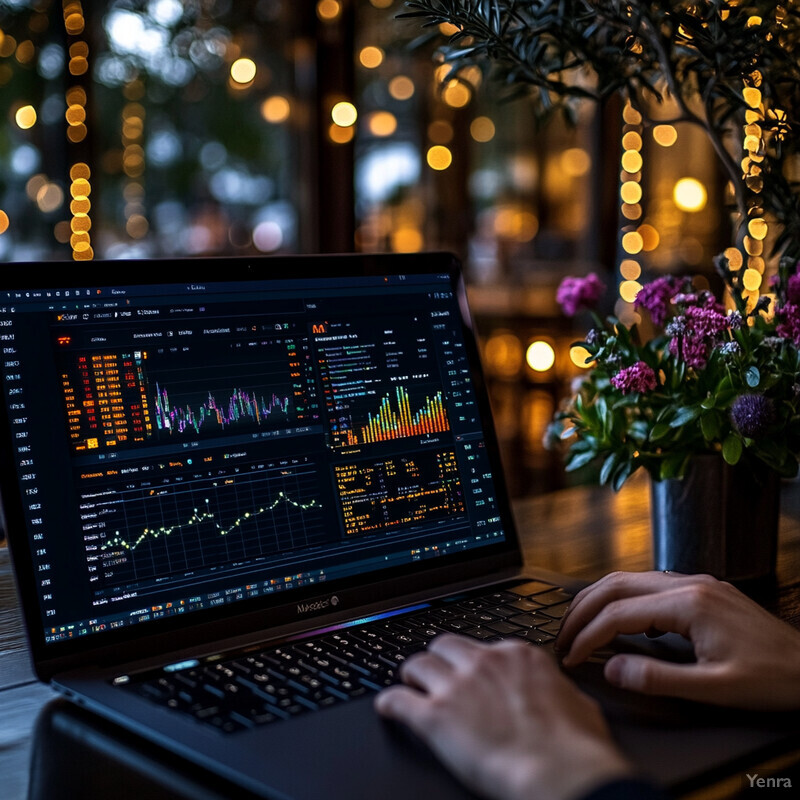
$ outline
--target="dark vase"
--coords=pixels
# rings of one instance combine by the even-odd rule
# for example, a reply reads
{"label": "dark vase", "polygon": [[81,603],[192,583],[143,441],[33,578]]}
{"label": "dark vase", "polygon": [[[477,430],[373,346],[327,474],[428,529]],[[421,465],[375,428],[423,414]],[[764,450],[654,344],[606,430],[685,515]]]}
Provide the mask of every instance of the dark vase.
{"label": "dark vase", "polygon": [[704,455],[692,458],[684,478],[651,482],[651,513],[655,569],[691,573],[707,573],[745,587],[767,585],[775,579],[780,490],[780,475],[767,468],[753,470],[748,464],[728,465],[720,456]]}

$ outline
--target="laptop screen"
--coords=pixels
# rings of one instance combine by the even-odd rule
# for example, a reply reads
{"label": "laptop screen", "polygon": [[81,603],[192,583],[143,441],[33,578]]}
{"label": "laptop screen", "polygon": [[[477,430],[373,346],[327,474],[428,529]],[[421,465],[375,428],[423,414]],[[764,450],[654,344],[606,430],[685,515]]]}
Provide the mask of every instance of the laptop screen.
{"label": "laptop screen", "polygon": [[[166,283],[111,283],[14,289],[0,293],[0,335],[4,392],[15,469],[45,644],[55,643],[275,595],[302,597],[304,588],[496,545],[505,539],[454,279],[450,272],[236,280],[220,268],[220,280]],[[121,263],[106,275],[130,273]]]}

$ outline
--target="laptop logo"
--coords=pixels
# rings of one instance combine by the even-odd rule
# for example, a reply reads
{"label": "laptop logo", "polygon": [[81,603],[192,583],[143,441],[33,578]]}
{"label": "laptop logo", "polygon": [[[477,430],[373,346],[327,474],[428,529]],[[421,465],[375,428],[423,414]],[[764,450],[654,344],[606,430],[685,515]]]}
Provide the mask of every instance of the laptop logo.
{"label": "laptop logo", "polygon": [[330,596],[331,597],[308,603],[301,603],[297,605],[297,614],[303,614],[314,612],[321,611],[330,606],[337,607],[340,601],[337,595]]}

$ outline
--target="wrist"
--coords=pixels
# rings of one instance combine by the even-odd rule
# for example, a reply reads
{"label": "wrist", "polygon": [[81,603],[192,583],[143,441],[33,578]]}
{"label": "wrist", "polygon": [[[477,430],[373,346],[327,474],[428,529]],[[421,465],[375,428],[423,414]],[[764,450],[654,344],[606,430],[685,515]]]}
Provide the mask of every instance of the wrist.
{"label": "wrist", "polygon": [[617,780],[635,777],[633,766],[613,747],[604,747],[591,755],[576,747],[574,759],[537,757],[518,764],[518,769],[514,770],[506,791],[502,796],[507,800],[581,800],[599,787]]}

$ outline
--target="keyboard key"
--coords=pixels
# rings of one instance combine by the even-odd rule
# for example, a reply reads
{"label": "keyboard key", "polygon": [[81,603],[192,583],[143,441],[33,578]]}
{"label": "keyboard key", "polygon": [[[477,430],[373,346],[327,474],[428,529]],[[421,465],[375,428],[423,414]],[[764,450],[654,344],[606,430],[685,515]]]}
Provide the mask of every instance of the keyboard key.
{"label": "keyboard key", "polygon": [[543,604],[529,598],[523,598],[509,604],[509,607],[523,611],[530,611],[545,608]]}
{"label": "keyboard key", "polygon": [[531,643],[540,645],[547,644],[555,640],[555,636],[539,630],[540,629],[530,629],[513,635],[516,637]]}
{"label": "keyboard key", "polygon": [[486,628],[474,627],[476,628],[471,628],[464,631],[465,634],[474,638],[482,640],[492,639],[496,637],[496,632]]}
{"label": "keyboard key", "polygon": [[548,606],[543,609],[544,613],[555,618],[560,619],[565,615],[570,605],[569,601],[555,605]]}
{"label": "keyboard key", "polygon": [[531,581],[508,589],[508,591],[521,597],[527,597],[552,590],[558,588],[550,584],[540,581]]}
{"label": "keyboard key", "polygon": [[499,634],[508,634],[517,632],[521,630],[519,626],[511,624],[509,622],[500,620],[489,624],[485,627]]}
{"label": "keyboard key", "polygon": [[508,619],[507,622],[527,628],[534,628],[552,622],[552,618],[538,611],[532,611],[524,614],[519,614]]}
{"label": "keyboard key", "polygon": [[536,595],[534,599],[538,602],[550,606],[571,601],[573,596],[562,589],[555,589],[555,590]]}

